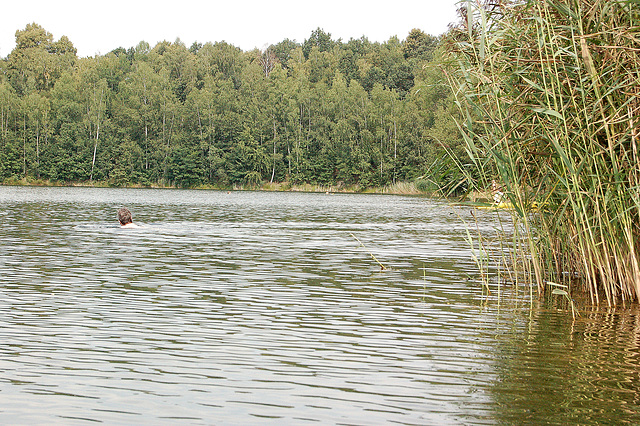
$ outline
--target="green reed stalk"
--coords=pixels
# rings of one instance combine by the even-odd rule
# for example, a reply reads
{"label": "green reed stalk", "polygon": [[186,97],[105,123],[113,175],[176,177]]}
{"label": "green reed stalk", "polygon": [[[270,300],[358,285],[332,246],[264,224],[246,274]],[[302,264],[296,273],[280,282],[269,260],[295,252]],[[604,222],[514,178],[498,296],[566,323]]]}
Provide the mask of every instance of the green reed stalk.
{"label": "green reed stalk", "polygon": [[640,159],[638,155],[640,102],[640,3],[630,0],[548,0],[508,2],[470,1],[463,2],[466,18],[448,37],[451,60],[445,67],[465,120],[459,123],[471,159],[479,171],[478,186],[486,188],[490,179],[498,179],[514,208],[514,227],[522,230],[523,244],[511,244],[519,252],[509,254],[508,261],[515,270],[511,277],[532,276],[541,294],[547,281],[562,282],[569,293],[576,284],[587,292],[595,304],[604,299],[608,305],[640,298]]}

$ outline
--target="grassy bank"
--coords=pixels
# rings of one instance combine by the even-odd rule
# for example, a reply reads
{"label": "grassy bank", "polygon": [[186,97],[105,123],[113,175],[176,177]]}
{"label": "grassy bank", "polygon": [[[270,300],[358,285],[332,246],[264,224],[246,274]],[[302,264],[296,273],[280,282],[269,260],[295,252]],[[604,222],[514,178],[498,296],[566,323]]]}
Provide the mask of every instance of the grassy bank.
{"label": "grassy bank", "polygon": [[[221,186],[201,185],[189,189],[209,190],[236,191],[249,190],[283,192],[287,191],[296,192],[346,193],[390,194],[397,195],[434,196],[439,196],[433,185],[425,185],[421,180],[414,182],[399,182],[391,185],[380,187],[363,187],[356,185],[326,185],[304,184],[293,184],[286,182],[263,183],[259,185],[233,186]],[[142,185],[138,184],[116,185],[110,182],[95,181],[91,182],[67,182],[33,179],[6,179],[0,184],[4,185],[21,186],[82,187],[106,187],[141,188],[155,188],[178,189],[178,187],[170,185]]]}
{"label": "grassy bank", "polygon": [[640,109],[640,5],[630,1],[567,0],[532,2],[465,2],[464,20],[450,36],[449,47],[453,53],[447,71],[465,120],[459,123],[470,156],[481,177],[477,186],[488,188],[492,179],[498,180],[506,197],[514,206],[514,221],[523,230],[525,242],[517,258],[523,260],[515,267],[520,275],[535,281],[540,293],[552,287],[557,293],[584,290],[595,305],[604,301],[609,305],[640,298],[640,160],[638,156]]}

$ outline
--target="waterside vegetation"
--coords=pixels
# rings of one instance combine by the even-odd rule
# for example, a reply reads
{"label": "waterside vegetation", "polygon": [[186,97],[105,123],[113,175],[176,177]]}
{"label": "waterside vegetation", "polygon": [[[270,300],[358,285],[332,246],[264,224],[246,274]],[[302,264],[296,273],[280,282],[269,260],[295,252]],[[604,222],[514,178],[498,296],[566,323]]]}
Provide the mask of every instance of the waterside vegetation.
{"label": "waterside vegetation", "polygon": [[512,205],[516,232],[524,239],[514,238],[509,254],[512,278],[536,282],[540,294],[547,290],[566,298],[575,290],[584,289],[594,305],[605,301],[609,306],[640,299],[640,160],[638,150],[640,127],[640,10],[636,1],[584,0],[521,1],[466,1],[463,22],[449,35],[447,49],[451,54],[447,70],[463,119],[458,122],[481,187],[488,188],[492,179],[498,177],[506,200]]}
{"label": "waterside vegetation", "polygon": [[[413,181],[401,181],[380,187],[362,187],[358,185],[345,185],[341,183],[336,185],[326,185],[306,183],[293,184],[289,182],[264,182],[257,184],[246,184],[222,185],[202,184],[190,187],[190,189],[205,190],[241,191],[245,190],[256,191],[285,192],[353,193],[386,194],[440,197],[444,191],[433,182],[420,178]],[[25,179],[7,178],[0,185],[14,186],[69,187],[113,187],[171,189],[176,189],[175,185],[145,184],[146,185],[131,183],[124,185],[116,185],[108,181],[89,181],[77,182],[57,181],[29,178]],[[476,196],[488,197],[485,192]]]}

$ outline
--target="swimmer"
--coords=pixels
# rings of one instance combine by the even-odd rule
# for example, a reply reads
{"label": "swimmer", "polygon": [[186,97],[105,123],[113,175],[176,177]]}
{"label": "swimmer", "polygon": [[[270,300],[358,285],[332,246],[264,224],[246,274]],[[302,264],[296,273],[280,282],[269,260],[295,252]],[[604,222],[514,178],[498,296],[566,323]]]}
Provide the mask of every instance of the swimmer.
{"label": "swimmer", "polygon": [[503,202],[504,194],[503,189],[502,191],[502,186],[497,183],[496,180],[492,180],[492,189],[493,199],[495,204],[499,204]]}
{"label": "swimmer", "polygon": [[131,213],[128,209],[123,207],[118,210],[117,214],[119,222],[120,222],[121,228],[136,228],[139,226],[132,222],[132,217]]}

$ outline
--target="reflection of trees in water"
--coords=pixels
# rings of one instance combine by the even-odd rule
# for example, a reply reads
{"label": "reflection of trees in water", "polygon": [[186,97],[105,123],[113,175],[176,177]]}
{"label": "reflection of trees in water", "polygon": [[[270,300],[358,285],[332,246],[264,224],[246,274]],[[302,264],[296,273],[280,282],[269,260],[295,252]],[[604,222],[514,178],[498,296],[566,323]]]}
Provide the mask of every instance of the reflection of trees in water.
{"label": "reflection of trees in water", "polygon": [[497,372],[498,380],[491,389],[496,405],[496,418],[500,424],[601,424],[605,423],[636,424],[640,423],[640,312],[620,311],[598,312],[583,312],[582,317],[574,322],[566,312],[535,310],[527,327],[509,330],[497,352]]}

